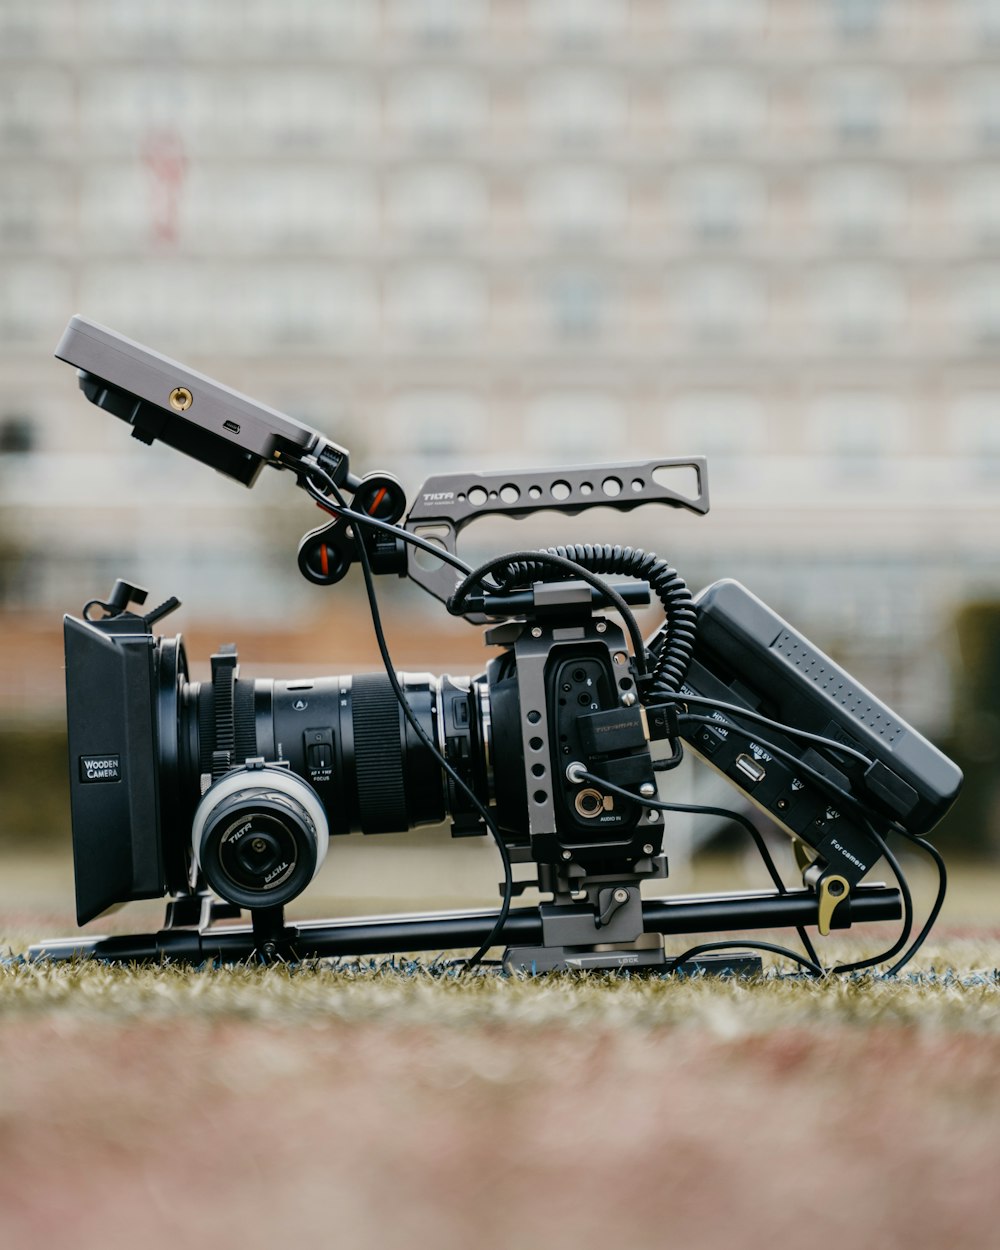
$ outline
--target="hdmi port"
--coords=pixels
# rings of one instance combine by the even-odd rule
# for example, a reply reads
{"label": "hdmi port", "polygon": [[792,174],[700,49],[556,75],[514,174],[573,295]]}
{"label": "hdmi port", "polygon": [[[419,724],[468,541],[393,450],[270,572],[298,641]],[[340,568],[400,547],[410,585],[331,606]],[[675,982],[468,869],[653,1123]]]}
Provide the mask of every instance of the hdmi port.
{"label": "hdmi port", "polygon": [[758,760],[746,754],[741,754],[735,761],[736,769],[742,773],[754,784],[759,783],[766,775],[766,770]]}

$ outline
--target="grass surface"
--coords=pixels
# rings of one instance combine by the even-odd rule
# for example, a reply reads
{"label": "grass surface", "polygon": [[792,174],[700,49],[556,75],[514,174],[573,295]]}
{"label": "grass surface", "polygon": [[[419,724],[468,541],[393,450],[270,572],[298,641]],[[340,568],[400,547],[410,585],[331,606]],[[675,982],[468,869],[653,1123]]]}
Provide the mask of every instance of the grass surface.
{"label": "grass surface", "polygon": [[[181,1243],[222,1247],[537,1248],[768,1247],[842,1243],[885,1250],[996,1245],[994,1190],[1000,1155],[1000,948],[996,926],[997,873],[961,871],[945,922],[909,973],[892,980],[867,975],[816,982],[772,968],[756,981],[568,976],[524,979],[383,961],[339,966],[203,969],[28,965],[15,954],[0,966],[0,1243],[13,1250],[58,1247],[163,1250]],[[38,887],[7,901],[6,944],[15,947],[71,925],[36,873],[22,867],[6,879]],[[827,960],[865,954],[882,936],[873,930],[823,943]],[[143,927],[126,912],[111,927]]]}

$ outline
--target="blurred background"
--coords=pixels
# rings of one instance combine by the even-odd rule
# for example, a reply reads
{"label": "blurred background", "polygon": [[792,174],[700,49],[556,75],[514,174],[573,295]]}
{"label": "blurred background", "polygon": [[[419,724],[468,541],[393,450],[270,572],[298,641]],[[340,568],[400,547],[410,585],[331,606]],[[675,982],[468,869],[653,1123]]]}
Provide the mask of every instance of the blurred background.
{"label": "blurred background", "polygon": [[[550,541],[627,541],[668,556],[695,589],[722,575],[740,579],[963,763],[968,787],[941,840],[943,848],[996,856],[1000,843],[1000,163],[1000,0],[283,0],[1,0],[0,42],[0,841],[14,850],[66,843],[60,618],[123,577],[185,602],[169,626],[185,630],[197,677],[219,641],[237,639],[246,675],[378,668],[356,578],[325,592],[304,583],[295,568],[297,538],[320,518],[284,475],[267,473],[252,493],[163,447],[139,447],[116,420],[88,405],[52,353],[70,314],[79,311],[321,429],[350,450],[355,471],[394,471],[411,494],[431,472],[707,454],[713,507],[704,519],[656,509],[529,521],[469,534],[472,554]],[[488,658],[478,634],[408,585],[384,584],[392,652],[402,667],[480,671]]]}

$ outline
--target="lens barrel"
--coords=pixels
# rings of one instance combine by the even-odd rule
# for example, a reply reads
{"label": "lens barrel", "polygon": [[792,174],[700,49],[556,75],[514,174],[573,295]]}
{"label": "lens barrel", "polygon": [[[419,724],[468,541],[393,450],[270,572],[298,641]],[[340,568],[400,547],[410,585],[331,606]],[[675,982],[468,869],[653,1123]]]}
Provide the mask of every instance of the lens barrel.
{"label": "lens barrel", "polygon": [[418,733],[401,707],[386,673],[323,677],[292,681],[238,678],[234,674],[235,653],[226,653],[211,682],[186,684],[180,701],[179,729],[182,790],[195,796],[209,778],[217,782],[249,759],[281,763],[310,786],[325,811],[331,834],[403,832],[416,826],[441,823],[449,816],[467,832],[477,820],[467,795],[444,771],[427,741],[442,753],[475,794],[487,802],[490,792],[487,696],[485,680],[401,673],[396,676],[424,736]]}

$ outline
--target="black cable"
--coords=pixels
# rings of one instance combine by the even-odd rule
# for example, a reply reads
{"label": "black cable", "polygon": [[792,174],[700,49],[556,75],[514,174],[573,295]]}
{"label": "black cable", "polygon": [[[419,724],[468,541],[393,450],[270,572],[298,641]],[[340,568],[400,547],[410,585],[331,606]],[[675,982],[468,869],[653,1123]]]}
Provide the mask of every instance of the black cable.
{"label": "black cable", "polygon": [[865,820],[867,831],[876,843],[882,855],[886,860],[899,886],[903,904],[903,924],[900,935],[889,949],[875,956],[847,964],[837,965],[830,971],[837,973],[851,972],[875,966],[892,958],[904,947],[912,931],[913,917],[912,899],[907,880],[896,858],[885,840],[869,822]]}
{"label": "black cable", "polygon": [[[362,525],[388,533],[432,555],[455,568],[464,575],[470,573],[470,567],[467,563],[438,545],[422,538],[397,525],[354,510],[344,505],[331,503],[328,496],[313,488],[308,476],[306,482],[307,493],[328,513],[351,522],[355,526]],[[306,466],[302,472],[323,476],[332,488],[336,489],[333,479],[318,467]]]}
{"label": "black cable", "polygon": [[[359,560],[363,572],[376,640],[387,676],[396,698],[408,721],[424,745],[439,762],[442,768],[466,796],[484,821],[496,844],[504,867],[504,886],[501,907],[494,925],[484,942],[467,962],[466,967],[475,966],[496,942],[507,920],[513,897],[513,874],[509,853],[498,827],[489,811],[450,763],[424,729],[408,701],[398,679],[386,642],[369,559],[361,533],[356,532]],[[335,499],[343,499],[336,485],[323,469],[315,469],[315,474],[325,480]],[[312,495],[314,483],[308,482],[308,488]]]}
{"label": "black cable", "polygon": [[[865,805],[843,790],[817,770],[805,764],[793,754],[758,735],[754,738],[763,748],[789,763],[804,775],[809,777],[836,802],[853,808],[895,876],[903,900],[904,924],[899,938],[887,951],[869,959],[835,967],[832,972],[852,971],[875,965],[893,957],[905,944],[912,929],[913,915],[912,900],[906,879],[898,862],[884,839],[871,824],[871,813]],[[684,714],[677,719],[719,727],[720,722],[711,717]],[[725,727],[751,739],[749,731],[737,725],[730,724]]]}
{"label": "black cable", "polygon": [[[652,658],[650,689],[643,692],[643,702],[647,703],[660,695],[669,696],[680,688],[691,661],[697,630],[697,615],[692,594],[683,579],[669,563],[655,554],[642,549],[614,544],[574,544],[545,548],[543,553],[567,559],[596,575],[618,574],[647,582],[663,608],[665,623],[657,633],[658,645],[654,648],[643,646],[644,653]],[[527,583],[536,578],[538,559],[513,562],[503,571],[501,579],[507,586]]]}
{"label": "black cable", "polygon": [[729,723],[724,724],[714,718],[691,713],[683,713],[678,716],[678,721],[696,724],[702,724],[737,732],[749,741],[754,741],[771,754],[789,764],[804,776],[808,777],[835,800],[852,807],[867,818],[869,811],[865,804],[839,787],[836,783],[812,766],[806,763],[793,753],[758,735],[753,735],[750,730],[735,724]]}
{"label": "black cable", "polygon": [[[729,809],[705,805],[693,805],[673,803],[657,799],[647,799],[585,770],[579,768],[575,774],[579,779],[643,806],[663,811],[716,815],[731,819],[748,830],[756,843],[766,866],[779,893],[787,894],[788,890],[781,878],[759,831],[746,817]],[[823,970],[819,963],[818,957],[807,935],[801,926],[796,926],[796,932],[807,951],[813,966],[823,975]],[[801,957],[789,952],[792,957],[801,961]],[[781,951],[785,948],[773,948]]]}
{"label": "black cable", "polygon": [[[701,804],[687,804],[672,802],[659,801],[657,809],[676,813],[712,815],[731,820],[746,829],[755,843],[762,860],[774,885],[780,894],[786,895],[789,891],[776,866],[762,834],[749,818],[732,809]],[[810,958],[818,964],[819,958],[804,927],[796,925],[796,932]],[[646,802],[633,794],[637,801]],[[600,780],[598,784],[608,784]]]}
{"label": "black cable", "polygon": [[[873,766],[873,761],[861,752],[832,739],[784,724],[757,712],[711,698],[691,695],[684,693],[677,693],[672,697],[672,701],[711,707],[745,719],[751,720],[784,733],[790,736],[819,744],[856,759],[868,767]],[[712,721],[717,725],[726,726],[726,721]]]}
{"label": "black cable", "polygon": [[900,971],[918,951],[936,921],[944,902],[947,890],[947,872],[944,860],[935,847],[927,840],[917,835],[912,834],[900,827],[894,825],[894,831],[920,847],[933,858],[937,867],[939,876],[938,888],[933,906],[924,925],[911,945],[900,960],[889,970],[888,975],[894,975]]}
{"label": "black cable", "polygon": [[632,642],[635,662],[640,674],[645,675],[647,671],[644,641],[633,613],[621,595],[598,576],[569,559],[543,551],[523,551],[506,554],[489,560],[470,572],[456,587],[447,604],[449,612],[455,615],[461,615],[471,590],[475,585],[483,583],[485,577],[514,563],[528,562],[548,564],[585,582],[600,593],[619,613],[625,624]]}
{"label": "black cable", "polygon": [[[810,777],[837,802],[853,808],[893,873],[899,886],[903,904],[903,928],[895,943],[886,951],[869,959],[835,967],[832,972],[846,972],[871,967],[895,956],[907,941],[912,930],[913,916],[912,899],[904,873],[885,840],[872,825],[871,820],[874,815],[865,805],[843,790],[817,770],[805,764],[793,754],[758,735],[754,738],[763,748],[789,763],[804,775]],[[718,726],[720,722],[710,717],[685,714],[677,718],[682,721]],[[750,739],[749,731],[737,725],[724,726]],[[897,831],[904,832],[901,828],[897,826]]]}
{"label": "black cable", "polygon": [[703,952],[718,950],[746,948],[761,950],[789,958],[806,968],[815,976],[824,977],[827,973],[817,961],[807,958],[788,949],[768,942],[753,940],[722,940],[697,944],[671,960],[670,972],[677,972],[679,965]]}

